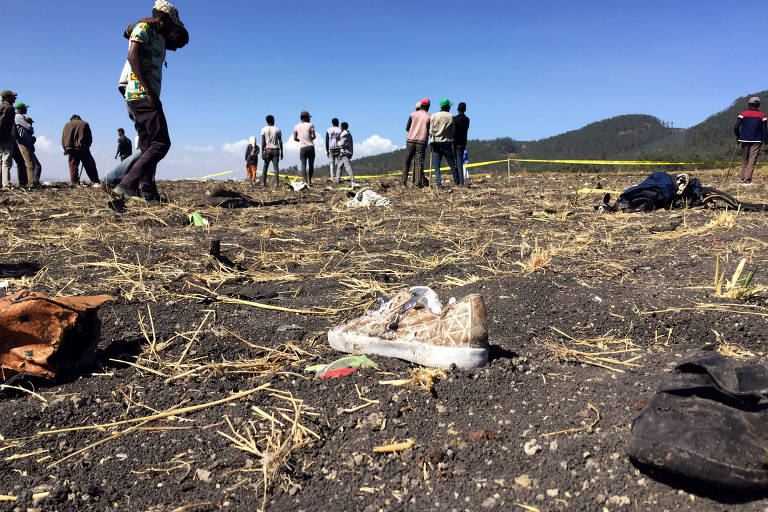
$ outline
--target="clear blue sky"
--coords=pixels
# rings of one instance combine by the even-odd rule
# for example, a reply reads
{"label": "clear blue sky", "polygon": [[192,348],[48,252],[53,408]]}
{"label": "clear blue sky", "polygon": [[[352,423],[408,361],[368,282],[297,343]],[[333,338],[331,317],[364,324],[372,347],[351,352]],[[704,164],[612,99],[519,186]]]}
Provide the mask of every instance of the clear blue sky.
{"label": "clear blue sky", "polygon": [[[243,139],[259,133],[266,114],[273,113],[287,140],[301,109],[309,109],[319,132],[324,133],[333,115],[349,122],[359,155],[404,146],[404,123],[415,103],[423,96],[467,102],[471,122],[470,138],[511,137],[522,140],[544,138],[610,116],[631,113],[649,113],[682,128],[689,126],[728,106],[735,97],[768,88],[768,68],[763,61],[762,16],[749,20],[747,7],[716,1],[649,1],[535,2],[499,1],[279,2],[178,0],[175,4],[190,33],[190,45],[177,52],[168,52],[162,95],[173,143],[171,153],[158,169],[158,179],[193,176],[242,166]],[[116,86],[129,44],[121,35],[127,25],[151,13],[152,1],[31,0],[7,5],[1,33],[6,55],[0,86],[19,92],[19,100],[32,105],[29,114],[35,121],[45,179],[66,177],[66,162],[59,148],[61,128],[73,112],[90,122],[95,138],[93,151],[102,176],[113,162],[117,126],[135,135]],[[295,151],[290,151],[282,165],[295,164]]]}

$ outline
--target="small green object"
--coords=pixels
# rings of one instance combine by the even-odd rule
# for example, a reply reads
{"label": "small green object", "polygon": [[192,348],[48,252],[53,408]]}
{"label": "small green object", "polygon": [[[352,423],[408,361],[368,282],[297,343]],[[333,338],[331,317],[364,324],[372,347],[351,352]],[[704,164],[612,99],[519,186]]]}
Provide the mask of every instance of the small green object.
{"label": "small green object", "polygon": [[189,223],[194,226],[199,227],[209,226],[209,221],[205,218],[197,211],[196,211],[188,215]]}
{"label": "small green object", "polygon": [[670,219],[674,219],[681,218],[681,215],[677,213],[671,213],[669,217]]}
{"label": "small green object", "polygon": [[374,368],[378,368],[377,364],[364,355],[355,355],[341,358],[328,364],[313,365],[305,368],[305,372],[314,372],[319,375],[332,371],[347,368],[363,368],[367,367]]}

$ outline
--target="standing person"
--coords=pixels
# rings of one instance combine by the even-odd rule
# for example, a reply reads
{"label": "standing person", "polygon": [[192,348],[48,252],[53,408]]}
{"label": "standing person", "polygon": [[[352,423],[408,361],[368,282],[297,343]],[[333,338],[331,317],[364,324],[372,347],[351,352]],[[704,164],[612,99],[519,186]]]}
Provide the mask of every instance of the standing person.
{"label": "standing person", "polygon": [[68,162],[70,174],[70,182],[73,186],[81,184],[78,170],[81,160],[89,178],[94,186],[98,186],[100,182],[95,162],[91,154],[89,149],[92,144],[92,134],[89,124],[81,119],[79,115],[73,114],[70,119],[63,129],[61,142],[64,153],[68,155]]}
{"label": "standing person", "polygon": [[454,145],[455,126],[453,121],[453,117],[450,113],[450,107],[453,105],[446,97],[440,101],[440,111],[430,117],[429,134],[432,141],[432,146],[433,154],[432,163],[435,173],[436,186],[443,189],[440,171],[440,166],[443,155],[451,168],[454,184],[460,186],[464,184],[463,175],[459,174],[455,158]]}
{"label": "standing person", "polygon": [[130,139],[125,136],[125,132],[123,128],[118,128],[117,132],[118,134],[118,139],[117,150],[114,158],[116,159],[119,157],[122,162],[132,154],[132,145]]}
{"label": "standing person", "polygon": [[162,76],[162,68],[166,55],[166,48],[175,49],[183,47],[188,42],[188,34],[179,18],[177,8],[165,0],[157,0],[154,5],[151,18],[144,18],[130,28],[128,59],[130,70],[124,96],[129,110],[133,118],[140,141],[141,155],[112,192],[118,197],[136,197],[140,192],[143,200],[156,201],[160,199],[155,180],[157,165],[167,154],[171,145],[167,122],[160,99]]}
{"label": "standing person", "polygon": [[[304,180],[310,184],[313,176],[315,155],[314,141],[316,138],[315,128],[310,121],[311,116],[307,110],[303,110],[300,114],[301,122],[295,126],[293,135],[294,141],[299,142],[300,146],[300,155],[302,175]],[[309,165],[309,169],[307,173],[307,162]]]}
{"label": "standing person", "polygon": [[421,187],[425,185],[424,170],[424,159],[429,136],[430,116],[428,112],[430,105],[430,100],[424,97],[421,101],[417,110],[411,114],[406,125],[406,152],[402,181],[403,186],[407,184],[408,173],[415,158],[413,177],[417,187]]}
{"label": "standing person", "polygon": [[458,114],[452,118],[455,126],[454,140],[455,160],[461,176],[461,183],[463,184],[468,175],[467,171],[464,167],[465,152],[467,143],[468,131],[470,122],[469,118],[465,115],[466,105],[463,101],[457,105]]}
{"label": "standing person", "polygon": [[263,186],[266,186],[266,182],[269,164],[271,161],[273,164],[275,184],[279,184],[279,160],[283,160],[283,145],[282,136],[280,128],[274,126],[275,122],[273,115],[267,115],[266,118],[267,125],[263,127],[261,131],[262,143],[262,158],[264,162],[263,172],[261,178]]}
{"label": "standing person", "polygon": [[14,129],[15,121],[15,109],[13,104],[17,97],[16,93],[9,90],[3,90],[0,94],[2,101],[0,104],[0,185],[3,188],[10,188],[10,170],[12,166],[13,158],[13,154],[16,146],[15,141]]}
{"label": "standing person", "polygon": [[734,132],[737,138],[737,141],[741,143],[741,150],[743,161],[741,168],[741,186],[751,186],[754,169],[759,153],[761,146],[766,143],[766,150],[768,150],[768,118],[760,110],[760,97],[751,97],[748,102],[749,110],[745,111],[740,114],[734,127]]}
{"label": "standing person", "polygon": [[340,172],[336,173],[336,169],[340,155],[339,138],[342,130],[339,127],[339,121],[337,118],[333,118],[331,122],[332,126],[326,131],[325,144],[327,156],[329,159],[329,167],[330,177],[332,181],[339,181]]}
{"label": "standing person", "polygon": [[356,185],[353,172],[350,161],[353,155],[353,140],[351,134],[348,130],[348,123],[344,122],[341,125],[341,129],[338,140],[339,154],[338,168],[337,168],[335,176],[335,182],[339,183],[342,169],[345,169],[351,180],[351,185]]}
{"label": "standing person", "polygon": [[22,102],[18,102],[13,106],[16,110],[15,123],[17,142],[19,150],[24,162],[25,171],[23,179],[19,169],[19,186],[38,187],[41,173],[41,165],[35,154],[35,150],[34,145],[37,139],[34,135],[33,120],[26,116],[29,106]]}
{"label": "standing person", "polygon": [[[247,175],[250,180],[253,181],[257,179],[257,166],[259,155],[259,146],[257,145],[255,136],[251,136],[245,153],[245,158]],[[265,169],[264,173],[266,173]]]}

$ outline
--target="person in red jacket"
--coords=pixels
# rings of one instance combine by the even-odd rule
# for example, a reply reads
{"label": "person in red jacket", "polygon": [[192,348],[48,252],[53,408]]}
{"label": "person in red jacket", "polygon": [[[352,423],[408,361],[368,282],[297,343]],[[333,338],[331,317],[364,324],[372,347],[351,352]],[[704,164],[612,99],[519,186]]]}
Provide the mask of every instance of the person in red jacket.
{"label": "person in red jacket", "polygon": [[745,111],[740,114],[734,127],[734,132],[738,140],[741,144],[743,162],[741,168],[741,184],[744,186],[751,186],[754,169],[759,153],[761,147],[764,143],[768,151],[768,117],[760,111],[760,98],[756,97],[749,98],[749,110]]}

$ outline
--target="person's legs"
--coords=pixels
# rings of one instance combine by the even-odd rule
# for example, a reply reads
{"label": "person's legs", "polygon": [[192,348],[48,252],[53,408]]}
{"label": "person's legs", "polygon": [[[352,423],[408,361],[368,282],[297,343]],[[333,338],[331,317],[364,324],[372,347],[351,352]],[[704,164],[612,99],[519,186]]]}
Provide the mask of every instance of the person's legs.
{"label": "person's legs", "polygon": [[[409,172],[418,148],[416,143],[412,141],[406,141],[405,156],[405,161],[401,180],[403,185],[407,185],[408,178]],[[414,174],[417,172],[414,168]]]}
{"label": "person's legs", "polygon": [[354,176],[350,160],[348,156],[344,155],[340,157],[339,166],[339,176],[340,176],[342,168],[345,169],[352,182],[354,182]]}
{"label": "person's legs", "polygon": [[749,143],[743,142],[741,144],[741,149],[742,163],[740,171],[740,182],[744,183],[746,174],[749,160]]}
{"label": "person's legs", "polygon": [[337,148],[333,148],[329,150],[329,173],[331,181],[338,181],[337,174],[340,176],[339,162],[340,158],[339,150]]}
{"label": "person's legs", "polygon": [[146,100],[134,100],[127,102],[136,122],[136,127],[140,140],[139,144],[142,154],[123,178],[120,184],[120,190],[129,195],[135,195],[140,184],[142,189],[142,196],[154,199],[158,196],[154,178],[158,162],[163,159],[170,149],[171,145],[167,124],[161,104],[158,99],[155,105]]}
{"label": "person's legs", "polygon": [[79,171],[80,159],[80,155],[79,150],[69,150],[68,157],[68,163],[70,174],[70,184],[75,185],[80,183]]}
{"label": "person's legs", "polygon": [[100,179],[99,179],[95,161],[89,149],[82,149],[81,156],[83,165],[88,176],[91,182],[95,184],[100,183]]}
{"label": "person's legs", "polygon": [[459,186],[463,185],[463,176],[459,173],[455,157],[455,151],[452,143],[448,143],[445,147],[445,155],[453,177],[453,181],[455,185]]}
{"label": "person's legs", "polygon": [[759,155],[760,149],[762,144],[758,142],[759,143],[750,143],[747,168],[742,181],[746,183],[751,183],[755,166]]}
{"label": "person's legs", "polygon": [[42,168],[41,164],[39,160],[34,152],[34,147],[32,152],[34,166],[34,170],[32,174],[33,180],[30,186],[40,186],[40,181]]}
{"label": "person's legs", "polygon": [[414,175],[414,179],[417,187],[424,187],[426,180],[424,174],[424,166],[427,144],[425,143],[415,143]]}
{"label": "person's legs", "polygon": [[309,167],[308,171],[309,179],[310,184],[313,177],[314,171],[315,150],[314,146],[311,147],[307,149],[309,149],[308,153]]}
{"label": "person's legs", "polygon": [[265,151],[264,172],[265,176],[269,166],[270,161],[272,162],[273,166],[275,182],[277,185],[279,182],[279,150],[274,149],[270,149]]}
{"label": "person's legs", "polygon": [[31,147],[25,144],[18,144],[19,150],[24,161],[25,169],[26,170],[25,175],[24,184],[21,183],[21,175],[19,178],[20,182],[19,185],[22,186],[32,185],[34,182],[34,160],[33,156],[34,154]]}
{"label": "person's legs", "polygon": [[309,182],[309,178],[307,172],[308,148],[303,146],[300,150],[300,155],[301,167],[302,177],[305,182]]}
{"label": "person's legs", "polygon": [[[20,150],[17,143],[13,142],[12,145],[13,150],[12,157],[13,161],[16,165],[17,173],[17,177],[19,186],[22,187],[27,185],[27,178],[26,165],[24,159]],[[10,174],[8,179],[10,180]]]}
{"label": "person's legs", "polygon": [[8,142],[0,143],[0,184],[2,187],[6,187],[10,186],[10,172],[13,160],[13,149],[14,143],[11,141]]}
{"label": "person's legs", "polygon": [[441,158],[442,154],[441,145],[440,143],[436,143],[431,147],[433,148],[432,157],[432,166],[434,170],[435,176],[436,185],[438,188],[442,188],[442,183],[440,171]]}
{"label": "person's legs", "polygon": [[133,153],[114,168],[107,173],[105,180],[108,186],[113,187],[117,186],[136,161],[141,156],[141,150],[135,150]]}
{"label": "person's legs", "polygon": [[454,146],[454,151],[456,166],[461,179],[460,181],[463,185],[466,177],[466,172],[463,163],[463,156],[465,147],[461,146]]}

